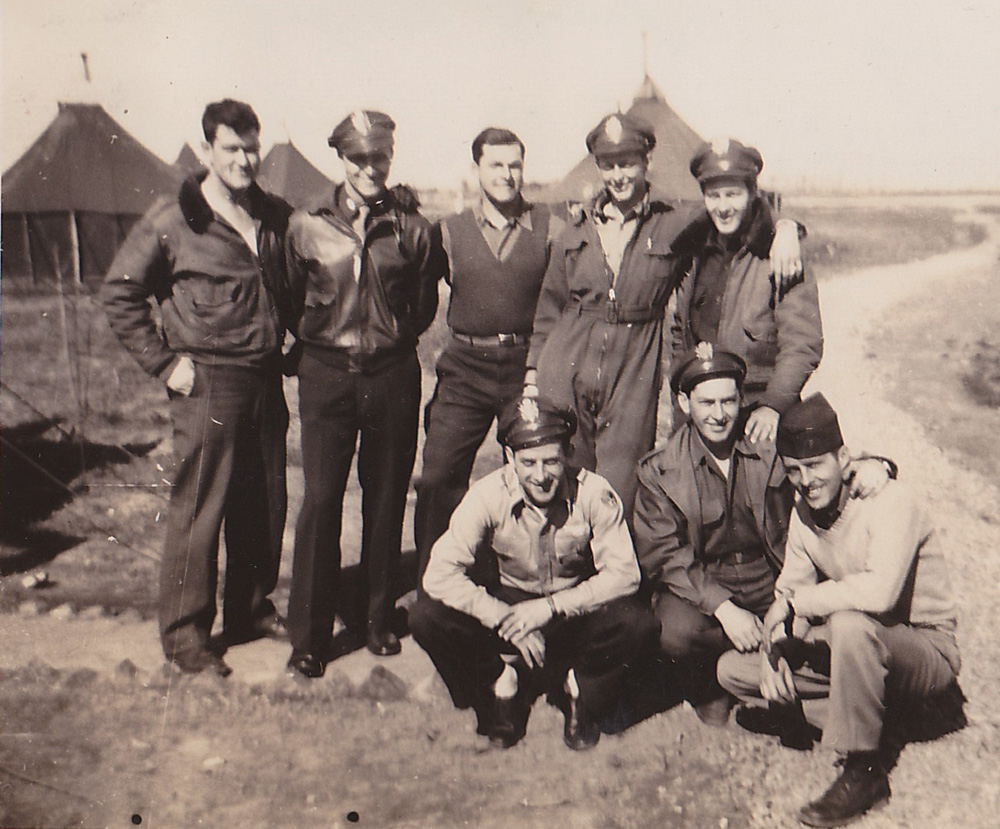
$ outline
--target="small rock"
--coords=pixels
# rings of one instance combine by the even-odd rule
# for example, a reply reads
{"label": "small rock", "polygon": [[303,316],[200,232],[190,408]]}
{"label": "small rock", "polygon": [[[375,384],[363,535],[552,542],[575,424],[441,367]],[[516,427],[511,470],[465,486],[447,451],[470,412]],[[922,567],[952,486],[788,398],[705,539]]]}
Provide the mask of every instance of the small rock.
{"label": "small rock", "polygon": [[26,589],[43,589],[51,584],[49,573],[44,570],[38,570],[23,577],[21,581],[22,586]]}
{"label": "small rock", "polygon": [[225,759],[219,756],[214,756],[204,760],[202,764],[202,768],[207,771],[213,771],[222,767],[226,763]]}
{"label": "small rock", "polygon": [[143,623],[143,618],[140,612],[134,608],[125,608],[118,612],[115,616],[118,621],[131,624],[139,623]]}
{"label": "small rock", "polygon": [[27,617],[33,617],[41,615],[42,611],[41,607],[35,602],[24,602],[19,605],[18,610],[19,615]]}
{"label": "small rock", "polygon": [[49,617],[62,621],[66,621],[76,616],[76,610],[69,603],[64,603],[52,609],[49,613]]}
{"label": "small rock", "polygon": [[78,618],[83,619],[96,619],[104,617],[104,608],[99,605],[93,605],[82,609],[78,614]]}
{"label": "small rock", "polygon": [[139,672],[139,668],[130,659],[126,658],[117,665],[115,669],[116,675],[127,678],[135,678]]}
{"label": "small rock", "polygon": [[398,701],[406,699],[408,692],[408,686],[403,680],[391,671],[379,665],[373,668],[367,679],[363,682],[358,691],[359,696],[376,701]]}

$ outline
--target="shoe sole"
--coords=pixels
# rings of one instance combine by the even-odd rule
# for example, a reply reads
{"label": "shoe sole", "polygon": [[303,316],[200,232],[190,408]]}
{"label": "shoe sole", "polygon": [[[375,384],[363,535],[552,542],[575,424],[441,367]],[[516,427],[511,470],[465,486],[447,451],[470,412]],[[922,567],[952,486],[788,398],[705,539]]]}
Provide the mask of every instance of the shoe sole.
{"label": "shoe sole", "polygon": [[835,822],[811,822],[800,814],[795,815],[800,822],[815,829],[835,829],[839,827],[845,826],[862,818],[866,815],[884,808],[889,802],[888,796],[879,800],[874,803],[864,811],[846,818],[841,819]]}

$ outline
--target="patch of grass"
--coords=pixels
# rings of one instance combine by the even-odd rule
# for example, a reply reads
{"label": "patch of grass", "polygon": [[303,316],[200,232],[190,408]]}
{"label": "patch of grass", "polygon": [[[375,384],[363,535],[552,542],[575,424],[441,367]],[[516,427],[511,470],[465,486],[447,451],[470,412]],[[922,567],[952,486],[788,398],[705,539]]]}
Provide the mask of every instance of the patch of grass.
{"label": "patch of grass", "polygon": [[912,298],[895,310],[868,344],[875,363],[882,365],[890,400],[919,419],[942,447],[957,453],[962,463],[995,481],[1000,462],[1000,382],[1000,284],[1000,267],[995,267],[988,281],[950,286],[944,285]]}
{"label": "patch of grass", "polygon": [[943,208],[907,207],[893,208],[860,207],[856,208],[796,206],[786,206],[786,213],[803,222],[809,231],[805,244],[808,263],[819,279],[831,277],[839,272],[862,267],[913,261],[958,248],[976,245],[985,238],[985,228],[981,225],[957,220],[953,211]]}

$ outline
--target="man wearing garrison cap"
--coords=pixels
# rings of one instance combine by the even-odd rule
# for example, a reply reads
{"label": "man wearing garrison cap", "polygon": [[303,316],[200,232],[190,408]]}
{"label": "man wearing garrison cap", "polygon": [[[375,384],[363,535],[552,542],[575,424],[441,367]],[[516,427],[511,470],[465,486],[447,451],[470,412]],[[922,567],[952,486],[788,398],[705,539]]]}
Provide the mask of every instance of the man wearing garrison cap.
{"label": "man wearing garrison cap", "polygon": [[361,570],[364,595],[349,598],[363,606],[368,649],[379,656],[397,653],[401,647],[392,625],[404,508],[415,455],[421,378],[416,352],[417,339],[432,321],[437,307],[437,282],[447,269],[438,229],[419,214],[416,195],[403,185],[387,188],[395,124],[387,114],[361,109],[341,120],[328,140],[345,167],[345,180],[317,205],[292,216],[287,248],[295,309],[305,497],[297,525],[288,624],[293,649],[288,668],[310,678],[323,674],[336,613],[352,626],[357,622],[339,583],[341,516],[346,485],[359,435],[358,474],[362,490]]}
{"label": "man wearing garrison cap", "polygon": [[[527,363],[526,385],[575,410],[581,422],[573,445],[575,462],[607,476],[630,513],[636,489],[636,462],[654,443],[662,365],[664,310],[688,263],[673,246],[678,236],[701,211],[683,207],[650,190],[645,177],[656,138],[650,126],[630,115],[617,113],[605,117],[587,136],[586,144],[601,173],[605,186],[593,202],[581,208],[556,240],[538,302]],[[774,241],[774,253],[788,271],[800,257],[796,227],[789,223]]]}
{"label": "man wearing garrison cap", "polygon": [[757,178],[764,164],[759,151],[730,138],[702,145],[690,161],[690,171],[702,188],[707,213],[683,232],[674,247],[691,255],[693,263],[679,288],[672,330],[672,357],[676,359],[700,341],[710,341],[743,357],[749,368],[743,391],[744,404],[753,409],[746,421],[746,436],[752,441],[773,440],[781,412],[797,400],[804,385],[821,360],[823,339],[816,279],[806,270],[800,280],[784,285],[776,283],[767,261],[775,224],[758,191]]}
{"label": "man wearing garrison cap", "polygon": [[962,700],[956,681],[961,659],[955,638],[956,612],[940,540],[929,524],[917,498],[901,483],[893,481],[868,500],[851,500],[847,484],[849,458],[834,410],[820,394],[790,406],[779,423],[777,448],[797,496],[790,523],[784,563],[776,584],[775,600],[764,619],[761,654],[725,654],[718,663],[718,680],[749,703],[766,701],[779,712],[801,702],[806,715],[823,729],[823,744],[846,756],[841,775],[819,799],[799,809],[797,819],[810,826],[841,826],[889,799],[888,771],[898,747],[887,738],[886,719],[900,702],[924,698]]}
{"label": "man wearing garrison cap", "polygon": [[[508,464],[474,483],[453,513],[449,527],[433,547],[422,584],[426,593],[410,611],[410,628],[416,641],[427,651],[448,686],[456,706],[475,708],[478,731],[499,747],[509,747],[522,738],[532,700],[543,690],[564,709],[566,745],[575,750],[590,748],[599,740],[601,722],[616,699],[626,664],[655,636],[655,625],[648,611],[632,598],[639,584],[639,571],[620,499],[600,475],[567,466],[567,446],[577,424],[572,412],[535,397],[514,401],[500,417],[500,432]],[[477,559],[492,571],[492,578],[473,575]]]}
{"label": "man wearing garrison cap", "polygon": [[[775,578],[783,559],[785,537],[794,491],[772,441],[751,442],[745,438],[741,413],[741,389],[748,373],[742,357],[704,342],[675,361],[671,386],[687,419],[664,446],[641,460],[633,526],[638,558],[652,595],[653,609],[661,625],[660,642],[664,655],[673,662],[681,690],[704,722],[720,725],[728,720],[730,697],[715,681],[715,662],[725,650],[753,651],[761,644],[762,618],[773,600]],[[880,458],[853,463],[851,489],[865,495],[883,485],[887,472]]]}

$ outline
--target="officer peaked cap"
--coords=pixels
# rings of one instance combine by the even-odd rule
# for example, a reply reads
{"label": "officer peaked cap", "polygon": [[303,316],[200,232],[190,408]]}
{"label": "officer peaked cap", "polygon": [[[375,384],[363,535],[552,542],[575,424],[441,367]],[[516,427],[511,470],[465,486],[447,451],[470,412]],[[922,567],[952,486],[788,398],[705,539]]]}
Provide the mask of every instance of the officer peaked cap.
{"label": "officer peaked cap", "polygon": [[690,173],[703,185],[714,180],[729,179],[738,179],[754,185],[763,167],[763,158],[755,148],[746,146],[734,139],[725,139],[720,141],[707,142],[700,147],[690,162]]}
{"label": "officer peaked cap", "polygon": [[731,377],[736,381],[737,387],[741,389],[747,373],[747,365],[741,357],[731,352],[718,348],[707,342],[702,342],[682,356],[672,374],[671,385],[674,392],[687,394],[700,383],[706,380],[722,377]]}
{"label": "officer peaked cap", "polygon": [[645,154],[655,148],[656,138],[652,128],[642,120],[626,114],[617,113],[606,116],[586,137],[586,145],[589,152],[596,157],[637,152]]}
{"label": "officer peaked cap", "polygon": [[502,443],[515,451],[554,442],[561,442],[572,437],[576,430],[577,418],[572,410],[560,408],[544,398],[532,397],[524,397],[509,404],[500,416],[499,423],[499,436]]}
{"label": "officer peaked cap", "polygon": [[341,155],[349,157],[353,155],[380,152],[391,153],[394,143],[393,135],[396,125],[391,117],[379,111],[359,109],[344,118],[334,129],[328,140],[329,146],[337,150]]}

